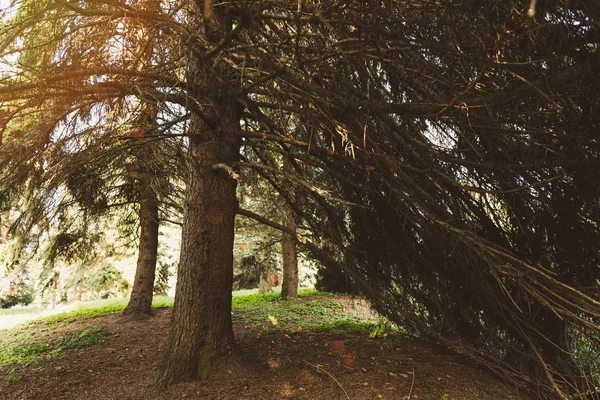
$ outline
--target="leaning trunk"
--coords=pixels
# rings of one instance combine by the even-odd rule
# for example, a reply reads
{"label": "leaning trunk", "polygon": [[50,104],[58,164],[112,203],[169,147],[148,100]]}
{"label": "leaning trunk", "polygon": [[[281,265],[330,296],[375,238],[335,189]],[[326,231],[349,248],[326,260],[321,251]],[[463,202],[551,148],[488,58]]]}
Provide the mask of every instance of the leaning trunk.
{"label": "leaning trunk", "polygon": [[208,60],[204,62],[191,56],[188,78],[203,97],[201,114],[193,113],[189,125],[188,171],[184,204],[184,221],[182,235],[182,243],[175,300],[167,346],[159,371],[159,385],[167,385],[188,380],[218,376],[230,359],[234,343],[231,314],[233,263],[234,220],[238,207],[235,176],[230,167],[240,159],[240,126],[241,108],[236,104],[234,88],[239,85],[239,79],[224,73],[225,67]]}
{"label": "leaning trunk", "polygon": [[[298,293],[298,265],[296,241],[294,237],[289,233],[283,231],[282,236],[282,247],[283,269],[283,276],[281,294],[281,298],[296,297]],[[284,225],[290,229],[295,233],[297,228],[295,213],[292,207],[286,202],[285,211]]]}
{"label": "leaning trunk", "polygon": [[136,271],[135,277],[132,290],[128,304],[123,314],[129,318],[136,318],[150,316],[152,312],[152,305],[153,291],[157,259],[157,253],[159,229],[158,217],[158,202],[156,193],[149,182],[142,181],[140,208],[139,215],[141,228],[140,233]]}

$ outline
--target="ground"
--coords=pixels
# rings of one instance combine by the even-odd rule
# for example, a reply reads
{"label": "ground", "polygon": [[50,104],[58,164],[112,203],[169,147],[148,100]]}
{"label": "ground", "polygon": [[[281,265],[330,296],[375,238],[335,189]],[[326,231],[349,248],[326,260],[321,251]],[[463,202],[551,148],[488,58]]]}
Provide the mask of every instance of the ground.
{"label": "ground", "polygon": [[[260,399],[442,399],[526,399],[523,395],[457,355],[431,344],[403,335],[400,331],[387,329],[370,310],[366,302],[346,296],[305,296],[283,303],[272,294],[262,308],[254,302],[234,302],[234,321],[240,361],[227,377],[205,382],[190,382],[163,389],[154,386],[158,363],[167,337],[171,312],[170,308],[157,309],[154,318],[138,321],[124,322],[118,313],[101,317],[66,319],[51,323],[35,323],[21,329],[20,336],[27,335],[45,343],[59,343],[63,351],[47,352],[28,365],[16,364],[0,366],[0,399],[39,399],[219,399],[223,400]],[[100,343],[82,343],[89,332],[99,332]],[[12,341],[14,331],[0,331],[0,340]],[[336,319],[339,314],[350,316],[354,321]],[[334,321],[331,325],[316,324],[320,320]],[[63,338],[58,342],[52,338],[58,335]]]}

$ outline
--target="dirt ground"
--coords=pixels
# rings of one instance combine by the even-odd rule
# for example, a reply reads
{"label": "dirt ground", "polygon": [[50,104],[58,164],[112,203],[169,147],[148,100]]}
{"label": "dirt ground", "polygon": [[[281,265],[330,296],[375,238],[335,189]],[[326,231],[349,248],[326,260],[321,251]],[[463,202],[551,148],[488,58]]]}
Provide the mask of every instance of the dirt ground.
{"label": "dirt ground", "polygon": [[[526,398],[498,381],[486,372],[468,363],[459,356],[413,339],[400,337],[373,339],[366,335],[356,335],[344,341],[345,356],[336,353],[340,344],[331,334],[303,332],[281,332],[260,336],[250,327],[236,324],[238,351],[242,360],[241,366],[224,379],[180,384],[167,389],[157,389],[154,385],[158,364],[167,336],[171,313],[171,309],[159,309],[153,318],[141,321],[123,322],[118,314],[68,324],[68,330],[79,331],[94,327],[103,327],[108,334],[102,343],[87,348],[65,352],[58,359],[44,359],[17,371],[20,378],[17,382],[8,383],[8,368],[0,369],[0,399],[12,400],[39,399],[119,399],[218,399],[222,400],[261,399],[413,399],[417,400],[482,399],[494,400]],[[361,307],[353,301],[347,307]]]}

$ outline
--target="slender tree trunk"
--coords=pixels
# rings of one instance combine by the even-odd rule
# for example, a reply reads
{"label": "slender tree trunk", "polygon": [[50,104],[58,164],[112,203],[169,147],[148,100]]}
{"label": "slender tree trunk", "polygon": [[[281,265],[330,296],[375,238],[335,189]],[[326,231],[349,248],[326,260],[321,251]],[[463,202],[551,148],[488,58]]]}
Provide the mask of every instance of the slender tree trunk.
{"label": "slender tree trunk", "polygon": [[[289,297],[296,297],[298,293],[298,285],[299,281],[298,276],[298,258],[295,238],[290,234],[286,232],[282,232],[282,247],[283,269],[283,277],[282,282],[281,297],[285,299]],[[283,225],[296,232],[297,228],[297,225],[295,213],[292,207],[286,202],[285,207]]]}
{"label": "slender tree trunk", "polygon": [[158,237],[159,233],[158,210],[158,204],[157,195],[151,184],[150,179],[143,179],[140,183],[142,198],[140,202],[140,209],[139,213],[140,225],[140,233],[136,271],[135,277],[132,290],[128,304],[124,312],[125,316],[130,319],[141,318],[152,315],[152,303],[157,257]]}
{"label": "slender tree trunk", "polygon": [[[239,78],[225,73],[226,67],[211,61],[195,60],[191,57],[188,76],[203,97],[202,115],[192,114],[189,127],[188,171],[184,204],[184,221],[182,235],[182,242],[175,301],[168,340],[165,353],[159,369],[158,383],[162,386],[197,378],[205,379],[209,376],[217,376],[230,361],[234,344],[231,314],[233,263],[234,221],[238,206],[236,195],[236,182],[226,168],[240,159],[240,126],[241,110],[236,101],[235,88],[239,86]],[[218,36],[210,38],[215,44],[219,41]],[[225,33],[231,23],[223,23]],[[217,15],[214,21],[219,22]]]}
{"label": "slender tree trunk", "polygon": [[[136,152],[135,172],[138,176],[138,181],[140,233],[136,271],[132,290],[128,304],[123,314],[128,319],[144,318],[152,315],[152,303],[156,270],[159,229],[159,218],[158,195],[153,185],[157,169],[157,160],[152,147],[156,144],[143,142]],[[155,128],[158,114],[158,106],[156,102],[141,98],[141,112],[138,118],[138,126],[133,136],[138,140],[145,141],[144,137],[147,132]],[[142,70],[151,63],[154,50],[154,42],[150,39],[146,28],[140,28],[136,36],[142,39],[139,44],[143,49],[140,54],[138,69]],[[136,6],[152,12],[160,12],[160,7],[157,1],[151,0],[141,0]]]}
{"label": "slender tree trunk", "polygon": [[[136,271],[132,290],[128,304],[123,314],[128,319],[135,319],[144,318],[152,315],[152,302],[157,260],[157,254],[159,230],[159,218],[158,195],[153,185],[157,169],[157,160],[152,143],[141,142],[141,146],[137,150],[135,154],[136,160],[132,171],[137,177],[137,184],[140,208],[139,212],[140,228],[140,233]],[[157,104],[149,101],[142,101],[141,112],[138,123],[137,140],[144,141],[145,132],[155,128],[158,111]]]}

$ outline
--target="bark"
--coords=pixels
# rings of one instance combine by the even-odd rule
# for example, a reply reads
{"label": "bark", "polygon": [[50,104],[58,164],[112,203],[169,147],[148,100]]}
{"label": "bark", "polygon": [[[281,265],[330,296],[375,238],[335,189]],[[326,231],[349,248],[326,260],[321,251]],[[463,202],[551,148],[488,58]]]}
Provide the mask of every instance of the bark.
{"label": "bark", "polygon": [[231,353],[234,344],[231,315],[231,297],[233,266],[234,219],[238,205],[235,193],[236,183],[225,171],[211,168],[218,163],[225,163],[229,165],[239,157],[239,142],[230,137],[225,144],[225,138],[205,128],[203,121],[198,117],[192,117],[190,128],[193,134],[189,152],[190,161],[184,205],[184,222],[182,236],[182,244],[175,301],[167,348],[160,368],[159,385],[166,385],[197,378],[207,378],[211,372],[215,372]]}
{"label": "bark", "polygon": [[158,214],[158,204],[157,195],[151,184],[150,179],[147,178],[142,180],[142,197],[139,214],[140,222],[140,233],[136,271],[132,290],[128,304],[123,315],[130,319],[141,318],[152,315],[152,305],[153,291],[157,259],[157,253],[159,229]]}
{"label": "bark", "polygon": [[289,297],[296,297],[298,293],[298,259],[296,243],[296,237],[297,225],[295,213],[292,207],[287,202],[285,208],[284,225],[292,231],[293,235],[287,232],[282,232],[282,243],[283,273],[281,297],[285,299]]}
{"label": "bark", "polygon": [[232,77],[228,85],[224,73],[220,73],[219,66],[211,62],[204,68],[201,60],[191,60],[188,78],[201,89],[204,97],[202,115],[195,114],[191,116],[189,128],[188,172],[184,202],[184,221],[182,235],[182,242],[175,301],[167,345],[159,370],[158,385],[163,386],[198,378],[205,379],[211,376],[218,376],[231,359],[234,342],[231,315],[231,296],[233,276],[233,256],[234,220],[238,208],[235,175],[228,167],[239,161],[241,110],[235,101],[235,93],[230,89],[239,86],[239,79]]}

